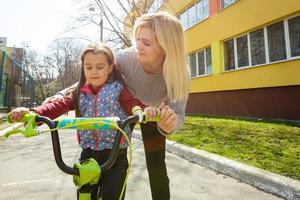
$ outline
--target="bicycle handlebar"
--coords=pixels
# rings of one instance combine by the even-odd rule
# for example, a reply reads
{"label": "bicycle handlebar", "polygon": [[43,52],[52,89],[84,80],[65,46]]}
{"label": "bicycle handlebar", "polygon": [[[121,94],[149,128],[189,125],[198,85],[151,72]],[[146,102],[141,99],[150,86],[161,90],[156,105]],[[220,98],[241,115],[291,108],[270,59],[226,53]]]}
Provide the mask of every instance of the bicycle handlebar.
{"label": "bicycle handlebar", "polygon": [[[47,124],[51,131],[51,136],[54,155],[57,166],[64,172],[68,174],[73,175],[80,176],[78,168],[73,168],[66,165],[62,159],[61,151],[58,133],[57,129],[100,129],[105,130],[112,129],[116,129],[117,126],[123,130],[128,124],[133,123],[145,123],[149,121],[159,121],[159,115],[153,119],[148,119],[145,113],[140,111],[142,110],[138,107],[134,107],[133,110],[134,115],[122,120],[116,117],[112,118],[73,118],[58,119],[57,121],[53,121],[47,117],[36,115],[38,114],[25,114],[20,121],[21,122],[27,123],[27,124],[24,130],[18,130],[26,137],[33,136],[37,135],[36,124],[40,122]],[[108,158],[106,162],[100,166],[101,171],[104,172],[111,168],[117,157],[118,152],[121,138],[122,134],[120,131],[117,131],[112,149]],[[10,118],[10,114],[7,115],[8,122],[12,123]],[[10,135],[8,133],[7,137]]]}

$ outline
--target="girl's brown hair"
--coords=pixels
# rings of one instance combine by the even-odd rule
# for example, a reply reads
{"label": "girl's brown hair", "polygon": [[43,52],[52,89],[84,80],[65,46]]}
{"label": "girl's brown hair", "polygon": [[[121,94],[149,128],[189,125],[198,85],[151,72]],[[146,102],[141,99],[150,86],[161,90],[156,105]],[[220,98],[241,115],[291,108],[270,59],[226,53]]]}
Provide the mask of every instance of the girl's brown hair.
{"label": "girl's brown hair", "polygon": [[113,66],[112,72],[111,73],[108,78],[107,83],[112,82],[117,80],[120,81],[125,87],[125,84],[118,70],[116,69],[115,64],[114,56],[112,50],[106,44],[102,43],[93,43],[91,44],[90,44],[85,48],[81,54],[81,65],[79,81],[77,85],[71,93],[72,99],[73,99],[76,112],[76,116],[81,116],[79,109],[79,101],[80,89],[86,82],[86,80],[84,70],[84,58],[86,54],[90,52],[96,54],[104,54],[107,60],[108,64]]}

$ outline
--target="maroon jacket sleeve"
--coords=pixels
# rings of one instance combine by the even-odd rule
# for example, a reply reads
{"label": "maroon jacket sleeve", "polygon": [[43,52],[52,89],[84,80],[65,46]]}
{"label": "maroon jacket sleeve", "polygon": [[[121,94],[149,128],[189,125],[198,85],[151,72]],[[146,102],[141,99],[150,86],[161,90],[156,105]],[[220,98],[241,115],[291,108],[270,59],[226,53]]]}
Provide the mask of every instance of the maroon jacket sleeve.
{"label": "maroon jacket sleeve", "polygon": [[122,107],[127,114],[132,115],[132,108],[135,106],[139,106],[144,110],[147,106],[143,104],[143,103],[133,96],[129,90],[125,88],[126,89],[123,89],[120,95],[119,100]]}
{"label": "maroon jacket sleeve", "polygon": [[74,101],[69,97],[65,97],[65,98],[56,102],[51,103],[47,103],[40,106],[32,109],[32,110],[40,115],[48,117],[52,119],[54,119],[67,112],[71,110],[74,110]]}

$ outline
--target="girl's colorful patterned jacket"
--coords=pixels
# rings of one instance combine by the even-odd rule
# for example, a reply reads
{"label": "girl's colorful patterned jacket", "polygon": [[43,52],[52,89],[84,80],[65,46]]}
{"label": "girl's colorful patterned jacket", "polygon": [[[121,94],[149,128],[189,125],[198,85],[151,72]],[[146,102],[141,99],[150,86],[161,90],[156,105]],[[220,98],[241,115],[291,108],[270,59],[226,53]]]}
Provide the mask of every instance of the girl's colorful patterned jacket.
{"label": "girl's colorful patterned jacket", "polygon": [[[132,114],[132,108],[137,105],[144,109],[146,106],[137,99],[133,97],[131,93],[118,81],[115,81],[111,83],[107,83],[97,90],[93,90],[89,84],[86,84],[80,88],[79,105],[79,109],[82,117],[115,117],[126,118],[127,116]],[[78,130],[78,137],[80,146],[85,149],[88,148],[95,150],[111,149],[116,131],[108,130],[110,131],[98,130]],[[57,102],[44,104],[32,110],[36,112],[40,115],[46,116],[53,119],[71,110],[75,110],[74,102],[71,97],[66,97],[62,100]],[[127,144],[122,137],[120,148],[126,148]],[[130,133],[128,126],[126,132]]]}

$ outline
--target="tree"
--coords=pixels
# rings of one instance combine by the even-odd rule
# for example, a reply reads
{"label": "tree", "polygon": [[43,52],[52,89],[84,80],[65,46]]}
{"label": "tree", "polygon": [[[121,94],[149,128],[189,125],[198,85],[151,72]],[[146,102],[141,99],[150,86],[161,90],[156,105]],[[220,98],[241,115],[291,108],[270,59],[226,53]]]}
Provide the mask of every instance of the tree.
{"label": "tree", "polygon": [[[115,1],[105,0],[93,0],[95,1],[86,2],[82,3],[78,2],[79,6],[78,12],[78,16],[73,17],[72,26],[71,30],[78,29],[88,25],[93,24],[105,30],[105,41],[109,43],[112,47],[116,49],[124,47],[128,47],[132,45],[130,37],[133,25],[134,25],[135,19],[148,11],[149,4],[153,1],[149,0],[119,0]],[[104,20],[103,24],[99,23],[100,19]],[[81,36],[81,38],[87,38],[82,36]]]}
{"label": "tree", "polygon": [[[45,56],[38,55],[38,53],[30,48],[26,45],[24,48],[24,58],[23,62],[24,70],[24,82],[23,86],[27,93],[30,92],[25,83],[26,81],[30,81],[34,82],[35,87],[35,91],[31,91],[35,94],[35,101],[39,102],[43,102],[46,98],[53,95],[57,92],[75,83],[79,80],[80,66],[80,55],[83,47],[81,43],[74,39],[70,38],[60,38],[54,40],[51,44]],[[29,94],[24,93],[23,95],[24,97]],[[29,80],[32,76],[33,80]]]}
{"label": "tree", "polygon": [[26,49],[25,55],[24,58],[24,65],[26,69],[26,72],[34,79],[36,91],[35,90],[36,95],[35,96],[37,101],[41,102],[42,101],[47,97],[49,96],[49,92],[47,92],[51,89],[49,87],[49,83],[54,79],[53,75],[48,72],[53,71],[43,64],[42,60],[38,54],[34,50],[30,49]]}
{"label": "tree", "polygon": [[79,80],[80,66],[80,55],[83,48],[83,45],[73,38],[60,38],[53,41],[50,46],[48,53],[44,58],[45,66],[55,70],[55,74],[59,82],[59,88],[57,89],[62,89],[70,86],[75,83]]}

